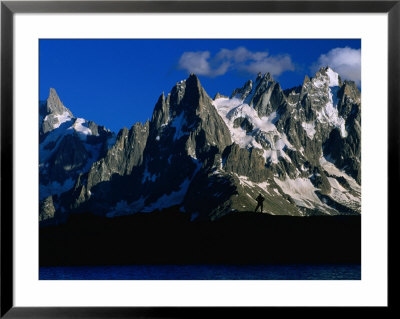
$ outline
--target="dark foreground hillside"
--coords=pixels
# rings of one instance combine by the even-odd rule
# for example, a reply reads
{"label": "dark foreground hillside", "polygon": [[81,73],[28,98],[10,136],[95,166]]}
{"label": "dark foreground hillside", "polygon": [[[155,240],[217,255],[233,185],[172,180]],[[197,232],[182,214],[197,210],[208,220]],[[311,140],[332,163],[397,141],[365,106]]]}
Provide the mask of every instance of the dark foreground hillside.
{"label": "dark foreground hillside", "polygon": [[190,222],[187,214],[171,211],[165,211],[160,213],[140,214],[109,219],[86,214],[71,216],[67,223],[56,226],[40,228],[40,240],[39,244],[40,266],[151,264],[257,264],[280,263],[361,263],[361,216],[319,216],[307,217],[273,216],[265,214],[245,212],[232,214],[213,222]]}

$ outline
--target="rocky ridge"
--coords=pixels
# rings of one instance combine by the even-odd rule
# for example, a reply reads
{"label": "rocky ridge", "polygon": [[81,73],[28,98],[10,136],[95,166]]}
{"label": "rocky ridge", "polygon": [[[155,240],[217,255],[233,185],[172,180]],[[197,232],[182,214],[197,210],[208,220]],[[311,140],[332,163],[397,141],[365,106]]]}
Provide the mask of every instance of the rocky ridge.
{"label": "rocky ridge", "polygon": [[[210,98],[197,77],[193,73],[185,80],[177,83],[167,95],[163,93],[156,103],[151,120],[143,124],[137,123],[130,129],[123,128],[116,136],[99,126],[74,118],[51,90],[46,106],[46,113],[41,113],[40,137],[41,143],[40,181],[61,182],[71,178],[70,188],[56,193],[56,187],[51,188],[50,196],[41,196],[40,214],[44,219],[58,221],[72,213],[87,212],[110,217],[165,209],[173,206],[190,215],[193,220],[213,220],[230,213],[255,210],[255,197],[261,192],[265,198],[264,211],[271,214],[303,216],[316,214],[320,215],[359,214],[361,195],[361,154],[360,150],[361,122],[361,103],[359,90],[353,82],[343,81],[329,66],[320,69],[312,79],[306,76],[301,87],[283,90],[269,73],[258,75],[254,82],[250,80],[241,88],[234,90],[229,98],[218,93],[214,99]],[[99,147],[95,157],[90,153],[80,125],[92,132],[84,136],[93,139],[91,146]],[[45,145],[53,151],[47,156]],[[40,103],[40,110],[44,110],[45,103]],[[55,139],[51,134],[64,137]]]}
{"label": "rocky ridge", "polygon": [[113,133],[91,121],[87,121],[81,118],[76,118],[68,108],[64,106],[54,89],[50,89],[48,100],[39,102],[39,197],[40,203],[39,208],[40,220],[45,221],[57,217],[57,212],[60,208],[60,195],[72,188],[81,173],[89,171],[92,164],[104,156],[109,143],[113,140]]}

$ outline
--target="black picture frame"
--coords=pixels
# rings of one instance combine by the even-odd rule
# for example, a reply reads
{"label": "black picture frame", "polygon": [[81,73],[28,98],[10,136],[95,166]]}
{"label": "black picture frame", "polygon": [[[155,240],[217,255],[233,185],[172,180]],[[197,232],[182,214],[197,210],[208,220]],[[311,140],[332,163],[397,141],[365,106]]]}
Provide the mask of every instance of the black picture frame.
{"label": "black picture frame", "polygon": [[[399,120],[400,64],[400,0],[392,1],[366,1],[359,1],[1,1],[1,282],[1,308],[0,317],[13,318],[130,318],[134,317],[149,318],[184,318],[216,316],[222,316],[231,311],[246,318],[251,317],[254,311],[265,314],[276,308],[256,307],[249,308],[171,307],[154,308],[136,307],[111,308],[91,307],[73,307],[55,308],[39,307],[27,308],[14,306],[13,295],[13,152],[13,18],[15,13],[101,13],[135,12],[139,13],[152,12],[179,13],[204,12],[239,12],[254,13],[258,12],[285,13],[388,13],[388,99],[388,137],[388,170],[388,219],[393,215],[396,204],[395,184],[399,181],[399,146],[400,142],[398,120]],[[311,309],[306,307],[291,307],[284,310],[298,315]],[[379,308],[387,311],[392,306],[391,296],[389,292],[388,307]],[[347,308],[347,312],[352,313],[361,309]],[[389,228],[394,226],[388,221],[388,235],[393,233]],[[391,260],[388,252],[389,264]],[[335,313],[338,309],[332,309]],[[388,239],[390,245],[390,235]]]}

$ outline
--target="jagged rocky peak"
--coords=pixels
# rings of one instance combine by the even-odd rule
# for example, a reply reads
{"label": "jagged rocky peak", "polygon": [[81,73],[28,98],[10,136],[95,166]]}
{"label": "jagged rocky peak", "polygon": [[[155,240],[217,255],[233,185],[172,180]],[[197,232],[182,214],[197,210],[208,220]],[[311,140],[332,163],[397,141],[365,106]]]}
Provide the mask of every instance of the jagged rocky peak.
{"label": "jagged rocky peak", "polygon": [[266,116],[270,115],[284,105],[286,101],[286,97],[279,83],[274,80],[269,72],[268,72],[263,75],[259,72],[255,81],[250,80],[246,82],[242,88],[234,90],[231,96],[231,99],[237,99],[255,109],[260,117]]}
{"label": "jagged rocky peak", "polygon": [[49,97],[48,95],[47,104],[47,112],[49,113],[58,114],[62,114],[66,111],[71,117],[73,116],[70,110],[64,106],[64,105],[60,99],[55,89],[54,88],[50,88]]}
{"label": "jagged rocky peak", "polygon": [[159,128],[168,123],[169,117],[169,109],[164,92],[160,95],[160,96],[154,108],[153,115],[152,113],[151,123],[154,123],[154,127]]}
{"label": "jagged rocky peak", "polygon": [[306,75],[304,79],[300,95],[299,100],[301,100],[307,95],[318,96],[322,99],[324,104],[326,103],[332,93],[335,99],[336,95],[339,89],[342,87],[343,83],[338,73],[328,66],[324,67],[321,67],[316,73],[314,77],[310,78]]}
{"label": "jagged rocky peak", "polygon": [[255,80],[256,81],[248,80],[243,86],[243,87],[235,89],[231,94],[231,98],[235,98],[243,100],[247,100],[249,103],[247,104],[252,104],[252,99],[256,91],[265,91],[268,87],[271,82],[274,82],[270,73],[268,72],[263,75],[259,72]]}
{"label": "jagged rocky peak", "polygon": [[267,72],[262,76],[261,77],[262,73],[260,72],[257,77],[257,81],[260,78],[261,79],[265,82],[272,81],[274,81],[271,74],[269,73],[271,72]]}
{"label": "jagged rocky peak", "polygon": [[55,206],[60,213],[60,199],[58,196],[70,190],[74,185],[81,174],[85,174],[90,168],[93,163],[103,157],[106,153],[109,146],[115,142],[114,134],[110,131],[92,121],[87,121],[82,118],[75,118],[72,113],[62,102],[54,89],[50,89],[49,98],[45,101],[40,102],[39,107],[39,174],[40,188],[39,197],[41,201],[50,196],[45,206],[41,205],[40,208],[41,213],[45,211],[51,212],[51,207]]}
{"label": "jagged rocky peak", "polygon": [[187,128],[185,124],[190,124],[196,126],[202,116],[201,114],[208,114],[216,111],[212,105],[212,100],[202,86],[198,77],[194,74],[190,74],[188,78],[177,83],[171,90],[166,97],[163,93],[159,98],[155,106],[152,117],[150,128],[150,134],[153,138],[154,133],[157,136],[168,127],[175,127],[177,136],[179,130]]}
{"label": "jagged rocky peak", "polygon": [[214,100],[221,98],[229,98],[227,96],[223,95],[218,92],[215,94],[213,101]]}
{"label": "jagged rocky peak", "polygon": [[243,86],[242,88],[238,88],[233,91],[230,98],[232,98],[245,99],[251,91],[253,87],[253,82],[252,80],[248,80]]}
{"label": "jagged rocky peak", "polygon": [[[321,67],[311,79],[306,76],[303,83],[298,99],[294,97],[287,100],[292,104],[296,106],[296,117],[300,119],[304,122],[303,127],[306,127],[310,137],[314,135],[314,129],[318,130],[317,126],[326,126],[340,128],[342,136],[346,136],[345,127],[345,119],[340,111],[341,103],[340,91],[343,91],[343,83],[338,73],[328,66]],[[321,127],[322,139],[325,139],[328,130]]]}
{"label": "jagged rocky peak", "polygon": [[185,141],[187,145],[185,152],[188,151],[194,158],[197,151],[204,150],[203,147],[199,147],[199,140],[214,146],[218,144],[218,148],[222,149],[231,143],[229,131],[222,120],[218,115],[217,111],[213,105],[212,100],[202,86],[198,77],[194,74],[190,74],[188,78],[177,83],[166,97],[162,94],[156,103],[151,122],[149,138],[151,142],[148,146],[149,150],[154,148],[154,152],[158,152],[160,145],[171,145],[180,140],[181,142]]}
{"label": "jagged rocky peak", "polygon": [[236,88],[229,97],[222,95],[218,92],[214,98],[214,102],[219,99],[230,100],[237,100],[236,104],[240,101],[243,103],[256,108],[255,105],[258,101],[261,95],[267,92],[273,83],[275,83],[270,74],[271,73],[266,73],[263,75],[259,72],[255,80],[247,80],[241,88]]}
{"label": "jagged rocky peak", "polygon": [[63,104],[54,88],[50,88],[49,96],[45,103],[40,104],[39,110],[40,120],[39,118],[40,132],[41,134],[45,134],[59,127],[61,124],[74,119],[72,112]]}
{"label": "jagged rocky peak", "polygon": [[351,102],[360,103],[361,103],[361,94],[355,82],[353,81],[345,80],[342,87],[343,91],[343,96],[345,96],[352,100]]}
{"label": "jagged rocky peak", "polygon": [[337,73],[328,66],[325,67],[321,67],[318,72],[317,70],[315,77],[311,79],[313,83],[316,87],[321,87],[326,86],[331,87],[342,86],[342,81],[338,73]]}
{"label": "jagged rocky peak", "polygon": [[303,87],[306,83],[310,82],[310,79],[308,75],[305,75],[303,82]]}
{"label": "jagged rocky peak", "polygon": [[192,73],[188,78],[186,81],[186,91],[185,98],[186,98],[184,102],[186,105],[192,105],[196,106],[200,105],[204,102],[210,102],[211,100],[204,88],[202,86],[199,79],[196,75]]}
{"label": "jagged rocky peak", "polygon": [[121,176],[131,174],[133,167],[141,165],[143,158],[143,152],[146,146],[149,130],[149,124],[148,120],[145,124],[139,123],[134,124],[129,130],[125,127],[120,130],[116,138],[115,144],[110,147],[105,156],[93,164],[88,173],[86,188],[87,193],[95,186],[100,183],[108,181],[112,178],[114,174]]}
{"label": "jagged rocky peak", "polygon": [[[214,100],[214,105],[230,130],[232,141],[236,143],[241,149],[245,149],[241,161],[246,158],[247,150],[255,149],[259,149],[259,158],[263,165],[277,165],[280,159],[285,157],[289,161],[285,149],[292,147],[284,135],[279,132],[276,123],[279,119],[283,110],[286,106],[286,98],[278,83],[274,82],[269,72],[263,75],[259,74],[251,91],[246,97],[235,95],[231,99],[221,98]],[[243,88],[249,87],[254,82],[248,82]],[[252,156],[256,156],[256,152],[251,152]],[[251,164],[245,162],[243,165]]]}
{"label": "jagged rocky peak", "polygon": [[169,108],[170,117],[173,118],[179,115],[183,111],[192,111],[199,105],[199,101],[204,98],[209,98],[207,94],[201,85],[199,80],[195,74],[191,73],[187,79],[179,82],[173,87],[171,91],[168,95],[165,101]]}

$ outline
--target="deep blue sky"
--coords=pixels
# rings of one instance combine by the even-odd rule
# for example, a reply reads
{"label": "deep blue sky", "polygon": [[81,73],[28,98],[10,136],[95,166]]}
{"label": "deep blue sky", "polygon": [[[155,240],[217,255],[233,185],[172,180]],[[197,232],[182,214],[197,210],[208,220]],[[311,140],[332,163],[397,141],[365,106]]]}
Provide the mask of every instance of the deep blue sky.
{"label": "deep blue sky", "polygon": [[129,128],[137,121],[143,122],[150,118],[156,101],[163,91],[167,94],[177,82],[187,78],[190,70],[196,70],[202,84],[212,98],[218,92],[229,96],[235,88],[242,86],[248,79],[255,79],[257,67],[270,69],[283,88],[288,88],[302,84],[305,75],[313,76],[317,66],[328,63],[341,74],[345,73],[344,77],[359,81],[359,60],[361,40],[207,40],[64,40],[42,39],[39,43],[39,96],[41,100],[46,100],[50,87],[55,88],[64,104],[70,109],[75,116],[91,120],[116,132],[124,126]]}

